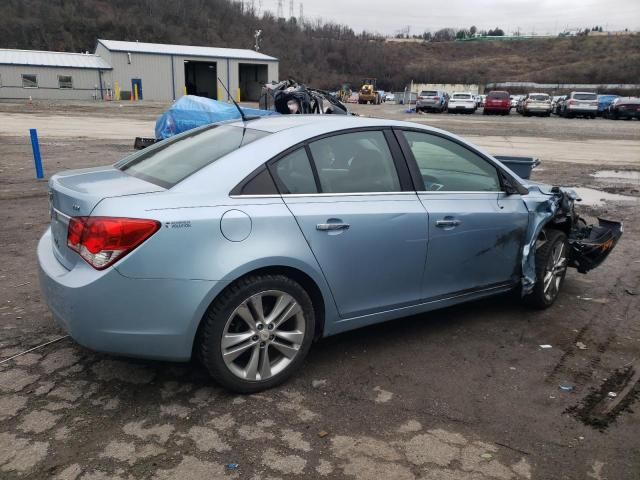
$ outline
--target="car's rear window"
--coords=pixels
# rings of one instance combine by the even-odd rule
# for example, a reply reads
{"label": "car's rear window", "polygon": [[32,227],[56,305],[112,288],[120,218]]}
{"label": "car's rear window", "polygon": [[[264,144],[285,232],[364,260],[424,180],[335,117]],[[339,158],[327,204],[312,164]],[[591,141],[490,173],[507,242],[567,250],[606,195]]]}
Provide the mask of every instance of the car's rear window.
{"label": "car's rear window", "polygon": [[529,95],[529,98],[536,101],[545,101],[549,100],[549,96],[545,94],[533,94]]}
{"label": "car's rear window", "polygon": [[510,97],[508,92],[504,91],[493,91],[488,94],[488,98],[495,99],[509,99]]}
{"label": "car's rear window", "polygon": [[597,99],[597,95],[594,93],[577,93],[573,95],[573,98],[577,100],[583,100],[588,101]]}
{"label": "car's rear window", "polygon": [[216,125],[194,130],[178,136],[168,139],[120,161],[115,166],[126,173],[166,188],[170,188],[202,168],[212,163],[235,150],[269,134],[263,131],[228,125]]}
{"label": "car's rear window", "polygon": [[471,95],[469,94],[454,94],[453,97],[455,99],[470,99],[471,97]]}
{"label": "car's rear window", "polygon": [[422,96],[436,96],[438,95],[437,91],[423,91],[419,94]]}

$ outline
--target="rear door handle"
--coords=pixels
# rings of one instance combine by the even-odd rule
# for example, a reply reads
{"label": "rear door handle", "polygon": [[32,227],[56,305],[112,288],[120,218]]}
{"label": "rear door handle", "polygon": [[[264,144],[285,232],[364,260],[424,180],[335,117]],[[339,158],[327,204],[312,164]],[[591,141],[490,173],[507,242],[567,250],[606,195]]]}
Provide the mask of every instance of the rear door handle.
{"label": "rear door handle", "polygon": [[442,220],[437,220],[436,222],[436,226],[440,228],[451,228],[459,226],[461,222],[457,219],[444,219]]}
{"label": "rear door handle", "polygon": [[316,225],[316,229],[319,231],[332,231],[345,230],[349,228],[350,228],[350,224],[342,223],[322,223]]}

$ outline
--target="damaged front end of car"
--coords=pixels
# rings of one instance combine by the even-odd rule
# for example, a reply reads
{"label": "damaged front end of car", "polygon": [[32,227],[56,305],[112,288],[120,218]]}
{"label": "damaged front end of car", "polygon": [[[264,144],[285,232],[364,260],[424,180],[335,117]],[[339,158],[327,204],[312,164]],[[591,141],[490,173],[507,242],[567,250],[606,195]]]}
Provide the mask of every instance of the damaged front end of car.
{"label": "damaged front end of car", "polygon": [[522,296],[532,293],[536,280],[535,253],[546,241],[546,231],[550,229],[560,230],[566,234],[568,251],[567,258],[569,266],[575,268],[581,273],[586,273],[601,264],[614,248],[624,231],[622,222],[608,220],[598,218],[598,225],[590,225],[575,213],[575,202],[579,200],[575,191],[566,188],[552,187],[534,182],[529,182],[525,185],[530,192],[522,197],[529,211],[529,226],[527,234],[527,241],[523,248],[522,265]]}

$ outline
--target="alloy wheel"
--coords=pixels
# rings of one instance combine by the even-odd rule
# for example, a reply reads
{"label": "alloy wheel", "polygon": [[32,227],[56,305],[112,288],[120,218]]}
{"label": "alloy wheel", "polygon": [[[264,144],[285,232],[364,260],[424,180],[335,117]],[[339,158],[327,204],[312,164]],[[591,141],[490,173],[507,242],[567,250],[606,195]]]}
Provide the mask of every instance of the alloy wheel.
{"label": "alloy wheel", "polygon": [[557,242],[554,246],[548,261],[543,279],[544,291],[544,295],[547,301],[551,301],[558,295],[560,286],[566,271],[568,262],[567,263],[565,242]]}
{"label": "alloy wheel", "polygon": [[235,309],[226,322],[221,340],[221,349],[223,360],[229,371],[243,380],[256,381],[267,380],[287,368],[298,354],[305,338],[305,320],[303,310],[293,296],[280,290],[269,290],[253,295],[246,299]]}

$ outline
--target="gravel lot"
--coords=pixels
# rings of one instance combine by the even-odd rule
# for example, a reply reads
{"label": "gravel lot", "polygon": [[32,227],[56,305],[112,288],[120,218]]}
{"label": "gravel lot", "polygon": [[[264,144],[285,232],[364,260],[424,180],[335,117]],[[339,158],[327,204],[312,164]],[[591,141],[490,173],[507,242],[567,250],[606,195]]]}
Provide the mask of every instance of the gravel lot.
{"label": "gravel lot", "polygon": [[[479,115],[409,115],[399,105],[352,106],[362,114],[422,122],[462,135],[494,154],[510,153],[540,157],[543,163],[532,176],[539,181],[598,190],[583,190],[588,204],[578,207],[590,219],[600,216],[625,220],[625,236],[604,265],[586,276],[570,271],[557,304],[544,312],[527,310],[514,297],[506,296],[412,317],[325,339],[314,346],[302,372],[282,387],[255,396],[235,396],[217,387],[198,364],[172,364],[115,358],[87,351],[67,338],[0,365],[0,479],[42,479],[270,479],[279,478],[471,480],[488,479],[640,479],[640,414],[638,408],[640,357],[640,180],[632,172],[640,170],[640,122],[556,118],[490,117]],[[63,335],[39,298],[35,246],[48,223],[46,182],[35,182],[27,128],[38,127],[46,175],[62,170],[108,164],[132,151],[133,136],[151,136],[155,118],[167,105],[75,104],[0,102],[0,194],[2,227],[0,235],[0,361]],[[613,201],[602,201],[609,194],[624,195]]]}

